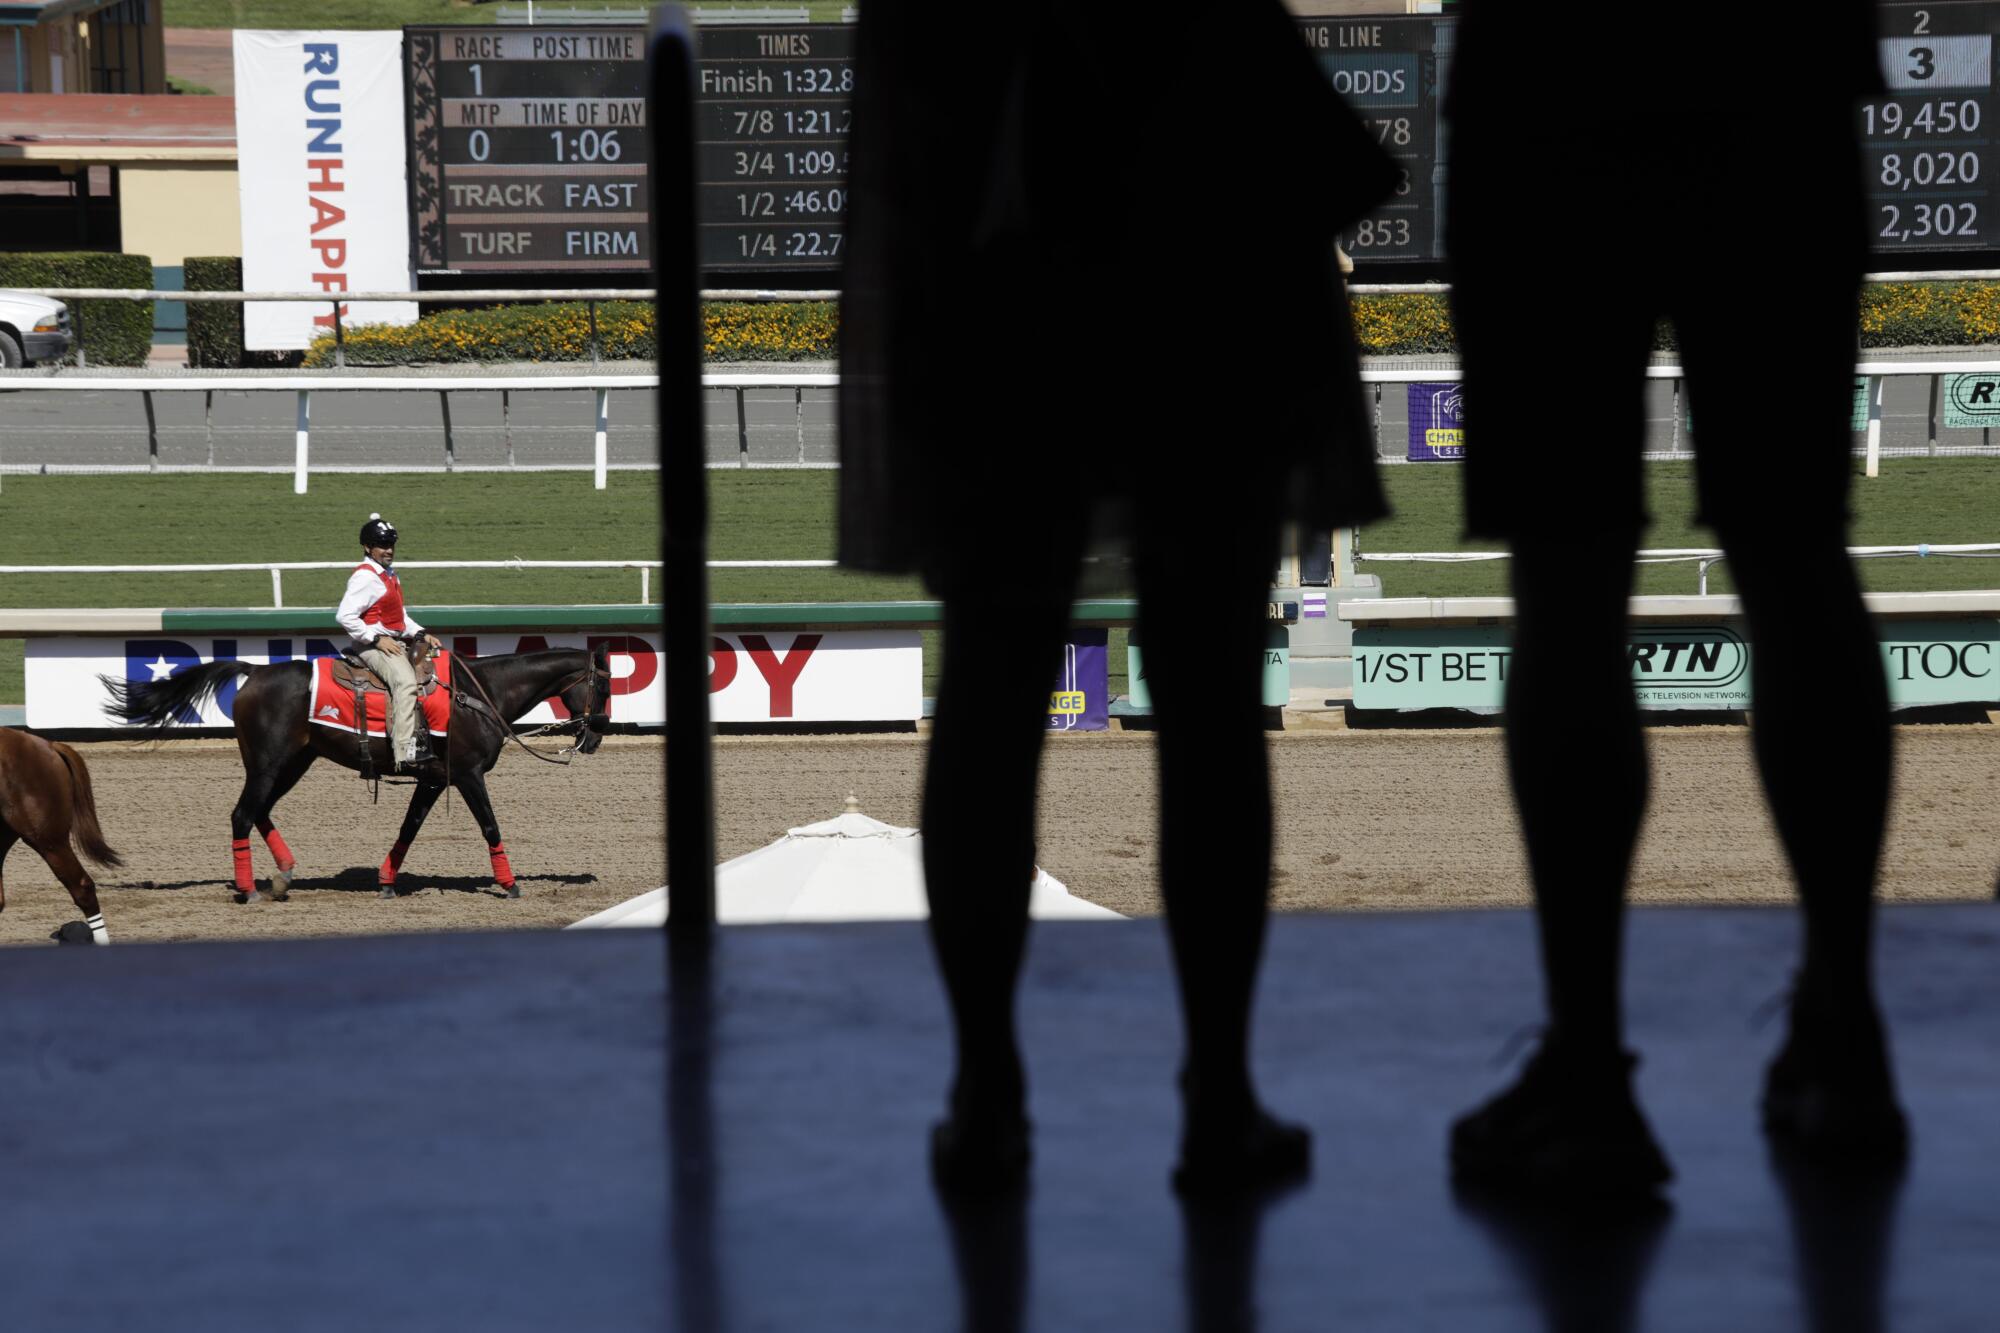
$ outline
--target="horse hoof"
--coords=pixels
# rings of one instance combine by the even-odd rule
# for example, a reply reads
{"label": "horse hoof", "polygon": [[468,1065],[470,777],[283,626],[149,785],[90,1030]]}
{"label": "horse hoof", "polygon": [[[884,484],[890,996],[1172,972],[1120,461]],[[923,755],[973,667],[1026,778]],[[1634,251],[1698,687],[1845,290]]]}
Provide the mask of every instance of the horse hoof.
{"label": "horse hoof", "polygon": [[290,886],[295,876],[295,868],[276,870],[271,879],[271,896],[274,901],[287,901]]}
{"label": "horse hoof", "polygon": [[510,885],[506,887],[506,897],[510,899],[518,899],[522,896],[518,885]]}
{"label": "horse hoof", "polygon": [[392,884],[384,884],[380,886],[380,898],[387,900],[394,900],[398,895],[396,889]]}
{"label": "horse hoof", "polygon": [[252,890],[247,892],[238,892],[233,895],[233,900],[240,904],[256,904],[269,901],[267,895],[257,890]]}

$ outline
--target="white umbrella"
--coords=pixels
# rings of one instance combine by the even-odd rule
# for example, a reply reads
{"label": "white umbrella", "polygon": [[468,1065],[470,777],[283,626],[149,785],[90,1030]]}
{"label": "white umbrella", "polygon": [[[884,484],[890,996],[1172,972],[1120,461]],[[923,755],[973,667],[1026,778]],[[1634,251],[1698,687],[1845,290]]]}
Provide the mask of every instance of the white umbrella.
{"label": "white umbrella", "polygon": [[[918,831],[891,825],[860,814],[852,797],[847,812],[830,820],[793,829],[774,843],[721,864],[716,871],[717,917],[724,924],[924,919],[928,914]],[[1030,914],[1039,919],[1122,919],[1119,914],[1071,895],[1062,883],[1037,867],[1030,898]],[[574,923],[570,928],[661,927],[667,916],[666,890],[661,887]]]}

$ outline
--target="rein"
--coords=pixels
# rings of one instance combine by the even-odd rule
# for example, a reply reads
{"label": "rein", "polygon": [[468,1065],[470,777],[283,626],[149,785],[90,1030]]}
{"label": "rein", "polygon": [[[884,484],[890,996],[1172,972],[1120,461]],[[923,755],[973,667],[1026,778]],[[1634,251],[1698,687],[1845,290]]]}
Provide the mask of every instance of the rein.
{"label": "rein", "polygon": [[[524,738],[560,733],[576,735],[580,739],[589,722],[602,715],[594,711],[596,682],[601,678],[606,682],[608,698],[609,673],[598,670],[593,663],[572,674],[550,690],[546,697],[558,697],[574,685],[586,679],[593,683],[592,697],[587,699],[585,711],[577,713],[568,722],[555,722],[518,734],[487,692],[474,671],[467,671],[465,675],[495,718],[500,722],[504,737],[538,760],[563,765],[571,764],[579,746],[573,745],[549,754],[528,745]],[[451,686],[455,696],[458,692],[459,672],[453,672]]]}

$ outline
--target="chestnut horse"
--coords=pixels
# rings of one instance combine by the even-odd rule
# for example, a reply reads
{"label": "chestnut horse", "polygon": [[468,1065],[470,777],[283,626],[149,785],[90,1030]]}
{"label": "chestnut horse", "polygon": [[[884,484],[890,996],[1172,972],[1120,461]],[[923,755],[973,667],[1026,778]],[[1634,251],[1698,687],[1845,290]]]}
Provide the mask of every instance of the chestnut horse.
{"label": "chestnut horse", "polygon": [[[84,914],[95,944],[109,944],[94,881],[79,861],[77,852],[103,867],[118,867],[123,860],[107,843],[99,826],[88,770],[80,754],[68,745],[51,742],[18,730],[0,729],[0,869],[16,841],[26,841],[44,860],[68,890],[78,909]],[[0,877],[0,910],[5,906],[4,877]]]}
{"label": "chestnut horse", "polygon": [[[314,662],[299,661],[262,665],[217,661],[187,668],[160,682],[122,681],[100,677],[114,700],[107,713],[147,728],[147,740],[172,735],[172,722],[207,700],[227,681],[243,676],[231,709],[246,780],[231,815],[235,903],[265,901],[253,878],[249,835],[253,827],[262,835],[277,865],[268,898],[284,902],[295,875],[296,859],[270,818],[273,809],[319,757],[362,772],[365,742],[350,730],[313,724],[309,719]],[[392,897],[405,854],[447,783],[456,788],[485,836],[494,877],[509,898],[520,896],[484,782],[512,733],[512,723],[544,699],[558,698],[571,713],[579,752],[594,753],[608,718],[611,679],[606,649],[595,651],[557,650],[474,658],[455,655],[449,659],[453,706],[447,736],[438,753],[414,770],[415,789],[398,837],[377,874],[382,897]],[[386,736],[365,741],[372,771],[392,771]]]}

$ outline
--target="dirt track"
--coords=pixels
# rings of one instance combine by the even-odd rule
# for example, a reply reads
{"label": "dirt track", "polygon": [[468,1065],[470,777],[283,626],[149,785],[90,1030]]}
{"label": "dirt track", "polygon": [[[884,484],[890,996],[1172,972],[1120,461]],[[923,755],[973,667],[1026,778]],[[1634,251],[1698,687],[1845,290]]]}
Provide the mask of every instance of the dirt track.
{"label": "dirt track", "polygon": [[[197,741],[149,751],[118,742],[86,746],[107,834],[129,865],[102,875],[104,909],[116,939],[135,940],[560,926],[662,883],[660,743],[613,739],[598,755],[561,770],[510,754],[490,778],[495,807],[525,897],[513,902],[493,896],[483,843],[461,804],[438,808],[404,868],[415,893],[392,903],[377,897],[374,872],[397,829],[405,792],[388,789],[376,808],[352,774],[317,767],[276,812],[303,870],[288,904],[244,908],[230,903],[227,814],[241,779],[233,743]],[[1282,908],[1400,909],[1525,903],[1527,889],[1496,731],[1295,732],[1272,737],[1271,754],[1280,802],[1275,902]],[[1635,897],[1647,901],[1783,901],[1791,894],[1740,727],[1653,730],[1654,801],[1635,876]],[[1895,900],[1988,898],[2000,861],[2000,726],[1900,727],[1899,786],[1884,874],[1883,895]],[[836,815],[851,787],[871,816],[914,825],[924,739],[898,737],[726,738],[718,742],[718,852],[725,858],[757,848],[793,826]],[[1052,739],[1046,751],[1040,860],[1075,892],[1130,915],[1155,911],[1153,740],[1142,733]],[[19,846],[10,856],[0,943],[40,943],[75,910],[35,855]],[[259,876],[270,867],[258,845]]]}

